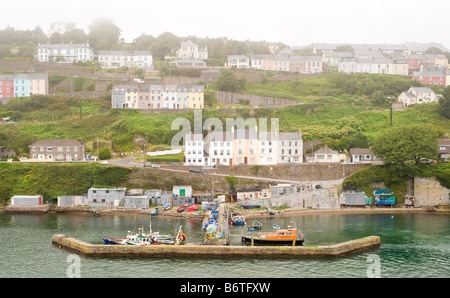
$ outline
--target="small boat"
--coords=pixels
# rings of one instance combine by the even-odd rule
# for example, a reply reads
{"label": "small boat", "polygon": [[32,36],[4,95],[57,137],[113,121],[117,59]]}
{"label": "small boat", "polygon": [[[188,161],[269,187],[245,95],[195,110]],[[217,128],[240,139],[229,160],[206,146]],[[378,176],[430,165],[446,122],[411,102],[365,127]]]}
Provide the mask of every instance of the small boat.
{"label": "small boat", "polygon": [[163,210],[167,210],[170,209],[171,205],[171,203],[169,202],[165,203],[163,206]]}
{"label": "small boat", "polygon": [[157,207],[153,209],[150,213],[150,215],[157,215],[159,213],[159,209]]}
{"label": "small boat", "polygon": [[263,234],[260,233],[251,235],[242,236],[242,242],[247,243],[252,243],[255,245],[294,245],[299,246],[303,245],[304,240],[301,232],[297,232],[297,228],[288,227],[287,229],[283,229],[277,228],[274,232]]}
{"label": "small boat", "polygon": [[188,212],[193,212],[197,210],[198,208],[198,204],[195,204],[189,207],[188,208]]}
{"label": "small boat", "polygon": [[232,216],[232,221],[231,219],[230,224],[238,226],[241,225],[245,225],[246,223],[245,218],[243,216],[239,215],[234,215],[236,216]]}
{"label": "small boat", "polygon": [[270,215],[275,215],[275,211],[268,207],[266,207],[269,214]]}
{"label": "small boat", "polygon": [[246,209],[259,208],[261,207],[261,203],[255,202],[245,202],[241,204],[242,208]]}
{"label": "small boat", "polygon": [[178,208],[177,211],[178,213],[179,211],[179,213],[184,211],[186,208],[185,206],[182,206]]}
{"label": "small boat", "polygon": [[103,238],[104,242],[104,244],[113,244],[111,245],[120,244],[125,244],[127,239],[126,237],[115,237],[111,238]]}
{"label": "small boat", "polygon": [[260,230],[262,228],[262,224],[260,222],[256,221],[255,220],[252,224],[254,229],[256,230]]}

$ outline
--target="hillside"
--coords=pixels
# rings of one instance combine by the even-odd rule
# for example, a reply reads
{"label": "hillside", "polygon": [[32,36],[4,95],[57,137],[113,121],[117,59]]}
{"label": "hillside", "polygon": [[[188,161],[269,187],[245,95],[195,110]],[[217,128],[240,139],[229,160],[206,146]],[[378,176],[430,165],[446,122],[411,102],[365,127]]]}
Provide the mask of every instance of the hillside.
{"label": "hillside", "polygon": [[[225,124],[227,118],[268,118],[279,118],[280,131],[296,131],[301,128],[304,141],[319,139],[328,139],[329,146],[334,147],[342,138],[361,134],[366,137],[368,143],[381,132],[390,126],[390,115],[389,108],[391,100],[385,98],[388,93],[394,95],[408,88],[412,80],[390,76],[368,75],[355,76],[334,73],[312,78],[301,78],[285,81],[280,81],[269,79],[256,82],[247,82],[245,92],[252,94],[262,94],[296,99],[305,104],[289,107],[257,108],[241,105],[242,108],[224,110],[223,105],[211,103],[213,108],[203,110],[201,119],[217,118]],[[11,148],[20,153],[27,153],[33,138],[38,139],[61,137],[82,140],[87,146],[87,153],[95,152],[98,140],[100,147],[110,146],[113,152],[129,152],[143,149],[143,144],[148,150],[151,146],[169,145],[172,138],[179,130],[171,130],[172,120],[179,118],[187,118],[193,127],[193,111],[176,112],[163,110],[150,113],[133,110],[122,110],[110,109],[110,97],[83,99],[69,97],[47,96],[36,96],[29,98],[12,99],[8,104],[0,106],[1,117],[9,117],[20,124],[0,124],[0,146]],[[438,103],[414,105],[403,111],[394,111],[393,116],[393,125],[402,124],[417,124],[432,125],[442,128],[442,135],[450,130],[450,121],[437,113]],[[246,72],[237,72],[235,76],[242,76]],[[214,91],[214,84],[210,84],[209,91]],[[219,111],[216,106],[223,106]]]}

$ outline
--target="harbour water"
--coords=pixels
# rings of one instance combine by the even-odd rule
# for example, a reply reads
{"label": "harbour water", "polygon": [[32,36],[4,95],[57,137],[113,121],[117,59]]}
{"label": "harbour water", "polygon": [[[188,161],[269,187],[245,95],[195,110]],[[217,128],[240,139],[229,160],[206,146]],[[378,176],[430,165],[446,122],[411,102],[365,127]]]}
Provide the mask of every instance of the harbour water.
{"label": "harbour water", "polygon": [[[80,278],[114,278],[118,277],[175,278],[243,278],[353,278],[375,277],[390,278],[435,278],[450,277],[450,215],[424,214],[320,214],[291,217],[259,218],[264,230],[270,231],[274,222],[285,228],[293,222],[304,232],[305,246],[328,245],[373,235],[381,237],[381,247],[337,258],[290,258],[282,259],[260,258],[147,258],[94,257],[76,256],[79,266],[77,273]],[[39,277],[54,278],[70,277],[74,256],[71,252],[52,245],[51,240],[53,234],[64,234],[90,243],[101,244],[103,237],[121,237],[126,235],[127,231],[142,227],[149,230],[149,216],[139,215],[107,215],[96,217],[86,214],[58,214],[54,213],[40,214],[18,214],[0,212],[0,278],[35,278]],[[200,243],[203,235],[200,219],[164,218],[156,216],[151,218],[152,230],[175,235],[177,228],[182,225],[190,243]],[[230,232],[237,235],[245,232],[246,227],[232,226]],[[233,243],[239,244],[240,237],[232,237]],[[248,219],[247,224],[251,223],[254,219]]]}

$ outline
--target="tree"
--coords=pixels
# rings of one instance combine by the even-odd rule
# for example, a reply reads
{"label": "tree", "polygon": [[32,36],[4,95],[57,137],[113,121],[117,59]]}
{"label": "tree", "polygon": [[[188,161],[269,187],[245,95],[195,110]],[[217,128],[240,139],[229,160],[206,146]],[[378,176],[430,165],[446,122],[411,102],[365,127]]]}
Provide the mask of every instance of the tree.
{"label": "tree", "polygon": [[121,29],[117,26],[110,20],[105,18],[95,19],[89,27],[90,33],[89,31],[88,37],[90,45],[96,50],[103,49],[108,49],[115,46],[119,43],[119,38],[121,33]]}
{"label": "tree", "polygon": [[218,90],[222,91],[233,92],[238,92],[244,90],[246,86],[246,82],[245,78],[238,79],[235,74],[231,69],[226,69],[221,72],[216,82],[216,86]]}
{"label": "tree", "polygon": [[438,148],[437,139],[443,133],[433,126],[425,125],[399,125],[391,128],[376,138],[371,148],[375,155],[381,158],[387,168],[400,177],[405,176],[412,176],[417,169],[417,167],[422,159],[431,159],[436,157]]}
{"label": "tree", "polygon": [[225,179],[228,183],[230,188],[230,191],[235,190],[235,188],[238,182],[238,178],[237,178],[234,176],[226,176]]}
{"label": "tree", "polygon": [[175,53],[176,49],[180,47],[180,39],[172,33],[168,32],[165,32],[157,37],[156,40],[152,43],[151,47],[152,55],[157,58],[162,60],[166,56],[173,56]]}
{"label": "tree", "polygon": [[111,152],[109,147],[104,147],[99,150],[99,158],[102,160],[106,160],[111,158]]}
{"label": "tree", "polygon": [[450,86],[445,87],[445,88],[441,98],[439,100],[439,104],[438,113],[447,118],[448,119],[450,119]]}

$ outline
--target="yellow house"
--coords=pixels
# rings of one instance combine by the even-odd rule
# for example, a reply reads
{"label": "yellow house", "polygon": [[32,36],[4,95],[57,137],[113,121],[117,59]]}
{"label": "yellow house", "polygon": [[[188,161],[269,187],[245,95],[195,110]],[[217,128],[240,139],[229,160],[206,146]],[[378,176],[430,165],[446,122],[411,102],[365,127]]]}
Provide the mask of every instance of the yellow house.
{"label": "yellow house", "polygon": [[408,76],[408,72],[409,68],[408,64],[408,60],[401,56],[397,57],[392,58],[392,62],[389,66],[390,70],[390,74],[395,75],[397,75]]}
{"label": "yellow house", "polygon": [[196,85],[194,86],[190,86],[188,89],[189,105],[189,109],[203,109],[204,107],[204,86],[200,85]]}
{"label": "yellow house", "polygon": [[48,82],[47,75],[45,74],[30,74],[32,75],[28,75],[30,87],[30,96],[35,95],[47,95],[48,93]]}

